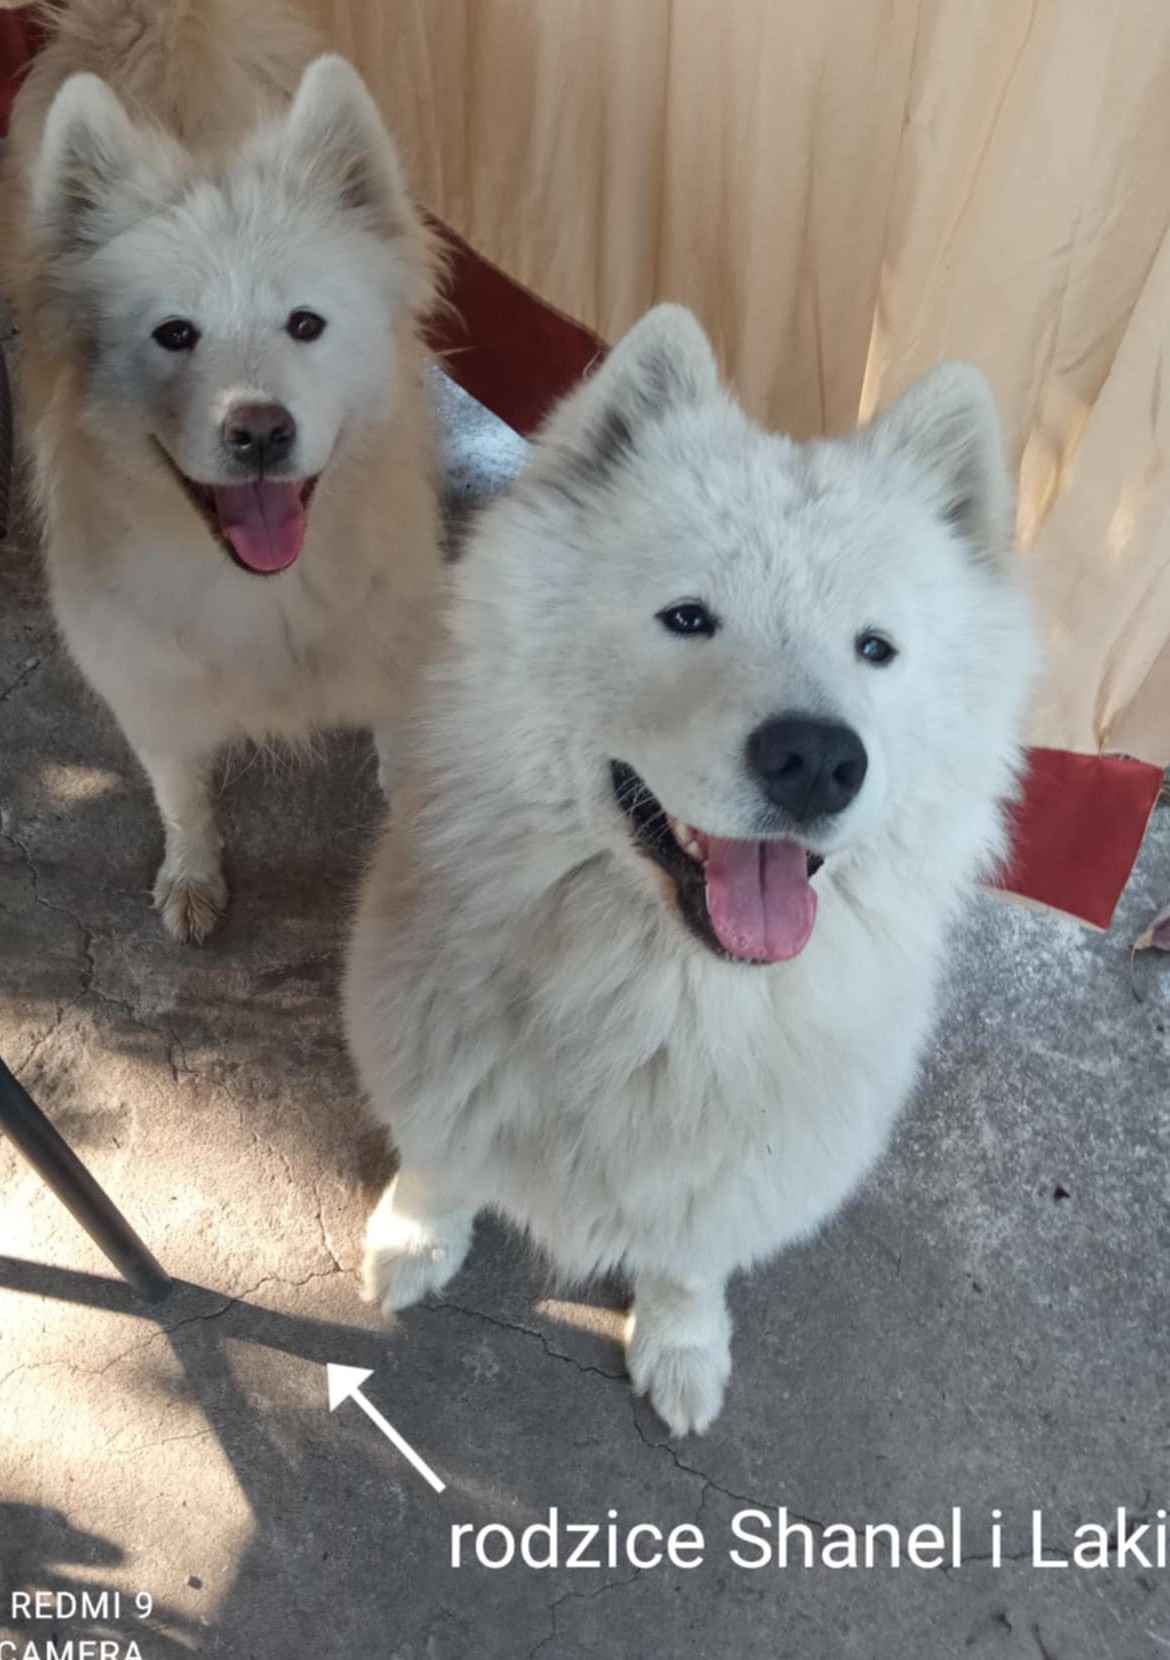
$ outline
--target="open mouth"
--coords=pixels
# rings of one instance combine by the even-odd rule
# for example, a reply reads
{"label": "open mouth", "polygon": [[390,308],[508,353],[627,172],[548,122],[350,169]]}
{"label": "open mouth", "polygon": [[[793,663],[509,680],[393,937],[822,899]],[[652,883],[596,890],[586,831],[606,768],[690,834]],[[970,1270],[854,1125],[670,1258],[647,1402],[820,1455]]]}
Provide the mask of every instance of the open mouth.
{"label": "open mouth", "polygon": [[816,916],[817,896],[810,882],[824,860],[789,839],[740,840],[711,836],[669,814],[630,765],[620,761],[610,761],[614,797],[627,820],[637,850],[658,866],[672,882],[681,916],[698,938],[716,954],[732,961],[760,964],[775,963],[796,957],[809,941]]}
{"label": "open mouth", "polygon": [[306,536],[308,512],[320,475],[305,480],[253,479],[240,484],[210,485],[192,480],[180,470],[162,446],[158,445],[171,470],[212,535],[239,566],[257,575],[273,575],[291,566],[299,556]]}

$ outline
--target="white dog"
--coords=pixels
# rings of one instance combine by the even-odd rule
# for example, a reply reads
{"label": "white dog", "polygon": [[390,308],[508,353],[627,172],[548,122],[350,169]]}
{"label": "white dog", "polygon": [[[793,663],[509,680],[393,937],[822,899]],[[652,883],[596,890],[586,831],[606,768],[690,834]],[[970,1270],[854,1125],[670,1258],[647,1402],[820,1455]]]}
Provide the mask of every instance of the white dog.
{"label": "white dog", "polygon": [[390,726],[424,655],[439,567],[437,505],[417,321],[433,300],[431,245],[407,194],[396,150],[355,70],[336,56],[317,57],[304,30],[268,0],[74,0],[20,95],[13,129],[18,195],[10,275],[24,336],[22,377],[46,530],[51,599],[75,661],[115,713],[153,784],[167,838],[154,898],[173,936],[202,940],[227,901],[209,783],[216,752],[234,739],[299,738],[327,725],[373,726],[385,769]]}
{"label": "white dog", "polygon": [[710,347],[690,313],[665,305],[646,317],[553,417],[516,489],[487,513],[457,573],[449,637],[419,720],[404,796],[366,885],[346,978],[347,1031],[367,1089],[401,1156],[400,1173],[370,1219],[367,1288],[388,1312],[440,1288],[465,1258],[477,1209],[492,1205],[528,1230],[568,1277],[616,1267],[634,1280],[630,1375],[675,1433],[704,1430],[719,1411],[730,1367],[727,1277],[812,1231],[838,1208],[880,1153],[929,1032],[944,935],[959,903],[1003,848],[1001,801],[1013,788],[1021,707],[1030,677],[1031,625],[1010,554],[1010,500],[992,397],[976,370],[954,364],[929,375],[873,424],[844,440],[801,445],[758,429],[720,387]]}

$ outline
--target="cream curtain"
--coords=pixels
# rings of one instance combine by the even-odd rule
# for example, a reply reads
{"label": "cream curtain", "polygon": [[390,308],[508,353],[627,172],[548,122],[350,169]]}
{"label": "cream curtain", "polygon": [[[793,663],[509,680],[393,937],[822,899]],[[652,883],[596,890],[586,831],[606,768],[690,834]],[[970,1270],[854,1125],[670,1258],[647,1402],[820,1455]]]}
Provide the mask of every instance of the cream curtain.
{"label": "cream curtain", "polygon": [[612,341],[656,298],[681,299],[703,316],[744,399],[766,421],[799,434],[845,429],[943,355],[975,360],[995,383],[1020,473],[1020,530],[1048,627],[1051,668],[1034,716],[1033,741],[1060,748],[1122,750],[1162,765],[1170,760],[1170,389],[1170,3],[1159,0],[310,0],[303,7],[366,74],[403,146],[421,201],[484,255],[556,306]]}

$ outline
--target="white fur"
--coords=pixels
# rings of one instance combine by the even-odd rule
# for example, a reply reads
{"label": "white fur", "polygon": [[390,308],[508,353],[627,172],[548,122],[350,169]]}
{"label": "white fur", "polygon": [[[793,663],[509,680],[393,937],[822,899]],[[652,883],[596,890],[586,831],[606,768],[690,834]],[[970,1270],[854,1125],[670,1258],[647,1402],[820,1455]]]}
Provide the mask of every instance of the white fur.
{"label": "white fur", "polygon": [[[53,610],[75,660],[113,710],[152,781],[167,837],[154,897],[175,936],[202,939],[227,902],[209,781],[217,751],[235,739],[296,739],[337,724],[374,727],[385,777],[393,725],[425,653],[439,567],[436,497],[418,318],[434,298],[429,242],[407,194],[395,148],[356,72],[340,58],[311,56],[303,31],[267,0],[248,7],[247,28],[225,0],[80,0],[37,65],[19,104],[15,137],[24,182],[18,300],[25,324],[28,404],[46,528]],[[296,477],[321,474],[300,559],[281,574],[260,577],[237,567],[207,529],[165,460],[207,485],[233,481],[218,433],[229,404],[245,399],[283,403],[297,420]],[[165,352],[151,338],[156,325],[174,316],[195,320],[202,334],[195,352]],[[307,307],[326,318],[325,334],[309,345],[292,340],[283,325],[292,310]]]}
{"label": "white fur", "polygon": [[[1031,652],[1029,616],[1009,551],[1010,502],[992,397],[974,369],[940,368],[867,429],[843,440],[801,446],[758,429],[720,388],[710,347],[690,314],[667,305],[651,312],[553,418],[513,493],[487,513],[456,575],[449,636],[419,718],[403,798],[365,886],[345,986],[348,1034],[375,1112],[393,1134],[403,1172],[370,1221],[366,1280],[387,1311],[441,1286],[464,1258],[475,1211],[491,1205],[518,1222],[573,1279],[614,1267],[632,1275],[636,1302],[629,1371],[675,1433],[704,1429],[718,1412],[730,1366],[726,1278],[816,1228],[839,1207],[881,1152],[930,1027],[944,933],[958,903],[1002,849],[1000,801],[1011,791]],[[798,708],[849,721],[865,740],[871,769],[858,798],[817,840],[819,919],[802,955],[766,969],[719,959],[681,923],[660,870],[635,850],[609,780],[611,757],[632,764],[668,811],[714,835],[759,837],[760,793],[744,762],[746,736],[764,717]],[[702,598],[723,621],[712,639],[669,635],[655,614],[682,598]],[[854,640],[869,626],[888,632],[901,654],[883,669],[858,660]],[[619,414],[630,443],[606,449]]]}

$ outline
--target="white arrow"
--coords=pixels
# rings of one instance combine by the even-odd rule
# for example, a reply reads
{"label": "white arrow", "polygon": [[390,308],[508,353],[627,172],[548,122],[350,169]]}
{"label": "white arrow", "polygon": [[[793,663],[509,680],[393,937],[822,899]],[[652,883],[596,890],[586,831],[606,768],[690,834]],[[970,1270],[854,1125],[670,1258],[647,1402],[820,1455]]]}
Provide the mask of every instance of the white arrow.
{"label": "white arrow", "polygon": [[366,1398],[360,1387],[374,1374],[369,1370],[329,1363],[327,1369],[328,1406],[331,1413],[350,1396],[356,1401],[366,1415],[397,1448],[437,1493],[443,1493],[446,1485],[420,1456]]}

